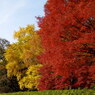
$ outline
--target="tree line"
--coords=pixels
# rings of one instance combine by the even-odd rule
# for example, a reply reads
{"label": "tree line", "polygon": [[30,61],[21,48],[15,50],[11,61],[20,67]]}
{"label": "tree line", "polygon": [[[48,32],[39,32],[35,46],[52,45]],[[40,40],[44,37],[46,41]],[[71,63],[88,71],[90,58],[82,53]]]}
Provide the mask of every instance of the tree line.
{"label": "tree line", "polygon": [[[47,0],[47,2],[44,7],[45,16],[41,17],[37,17],[38,20],[39,30],[35,30],[35,29],[34,25],[28,25],[24,28],[20,27],[19,31],[15,32],[14,37],[18,41],[12,44],[9,44],[9,42],[3,39],[0,40],[4,41],[1,44],[0,49],[0,63],[4,66],[0,66],[0,72],[1,76],[4,75],[8,82],[8,86],[11,83],[10,89],[13,89],[11,87],[13,84],[15,89],[19,91],[20,90],[25,90],[23,91],[30,90],[61,90],[66,89],[89,88],[93,88],[95,85],[95,9],[95,1],[93,0]],[[15,82],[11,84],[12,81],[11,80],[15,81]],[[0,83],[4,84],[5,83],[1,82]]]}

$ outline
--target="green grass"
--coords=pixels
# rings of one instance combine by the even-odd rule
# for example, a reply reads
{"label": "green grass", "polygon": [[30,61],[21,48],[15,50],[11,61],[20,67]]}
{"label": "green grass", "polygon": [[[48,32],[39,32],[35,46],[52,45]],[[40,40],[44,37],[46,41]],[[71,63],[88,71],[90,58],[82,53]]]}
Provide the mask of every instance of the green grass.
{"label": "green grass", "polygon": [[12,93],[6,93],[0,94],[1,95],[95,95],[95,91],[93,90],[82,89],[84,90],[77,89],[79,90],[55,90],[54,92],[54,90],[40,91],[24,92],[20,92]]}

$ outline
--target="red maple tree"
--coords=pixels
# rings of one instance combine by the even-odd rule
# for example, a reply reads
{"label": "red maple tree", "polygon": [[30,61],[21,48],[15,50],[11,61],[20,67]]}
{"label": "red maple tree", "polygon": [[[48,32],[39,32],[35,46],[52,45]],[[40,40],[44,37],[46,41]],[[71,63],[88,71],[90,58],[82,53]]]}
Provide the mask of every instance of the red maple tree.
{"label": "red maple tree", "polygon": [[[81,87],[81,88],[88,87],[88,88],[95,84],[95,9],[95,0],[48,0],[45,6],[45,16],[41,18],[39,17],[38,16],[39,22],[38,22],[40,29],[40,34],[42,41],[42,45],[45,50],[45,51],[39,58],[39,60],[43,66],[40,71],[42,75],[42,77],[39,86],[39,90],[54,89],[55,89],[76,88]],[[52,67],[50,70],[50,66]],[[53,72],[50,74],[48,73]],[[44,73],[42,72],[45,71]],[[49,88],[48,86],[49,84]]]}

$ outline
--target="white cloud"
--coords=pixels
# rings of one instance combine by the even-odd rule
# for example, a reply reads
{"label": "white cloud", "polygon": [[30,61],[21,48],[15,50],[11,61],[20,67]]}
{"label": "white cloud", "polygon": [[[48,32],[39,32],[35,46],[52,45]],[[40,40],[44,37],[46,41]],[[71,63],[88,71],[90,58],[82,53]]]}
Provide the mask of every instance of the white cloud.
{"label": "white cloud", "polygon": [[[26,4],[26,0],[2,0],[1,2],[2,2],[0,5],[1,6],[0,9],[1,9],[0,12],[0,25],[4,24],[11,20],[12,16],[18,11],[19,11],[19,9],[24,7]],[[9,2],[11,1],[11,3]]]}

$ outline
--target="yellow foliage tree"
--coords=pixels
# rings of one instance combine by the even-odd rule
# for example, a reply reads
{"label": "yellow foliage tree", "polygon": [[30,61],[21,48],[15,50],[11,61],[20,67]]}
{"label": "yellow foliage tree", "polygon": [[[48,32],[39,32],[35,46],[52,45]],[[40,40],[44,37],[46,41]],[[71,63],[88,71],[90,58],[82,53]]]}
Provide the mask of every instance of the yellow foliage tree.
{"label": "yellow foliage tree", "polygon": [[35,25],[26,25],[28,26],[24,28],[20,28],[20,30],[16,32],[15,31],[14,38],[18,39],[17,40],[17,42],[10,45],[6,51],[5,56],[8,62],[7,66],[6,64],[7,73],[8,77],[16,76],[20,87],[22,89],[27,88],[31,90],[32,89],[37,89],[38,81],[40,79],[40,75],[38,71],[38,70],[41,66],[38,61],[37,58],[37,56],[39,56],[43,50],[41,46],[41,42],[40,37],[38,34],[38,31],[35,31],[34,26]]}
{"label": "yellow foliage tree", "polygon": [[40,79],[40,74],[39,76],[38,68],[40,68],[42,66],[38,64],[37,65],[33,65],[29,67],[26,73],[26,76],[22,78],[19,82],[20,87],[21,89],[26,88],[31,89],[29,90],[33,89],[37,89],[37,85],[39,84],[38,79]]}

